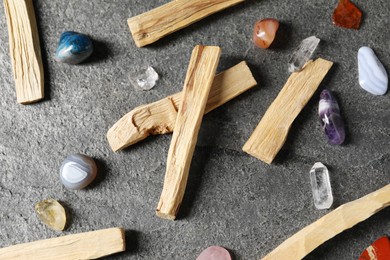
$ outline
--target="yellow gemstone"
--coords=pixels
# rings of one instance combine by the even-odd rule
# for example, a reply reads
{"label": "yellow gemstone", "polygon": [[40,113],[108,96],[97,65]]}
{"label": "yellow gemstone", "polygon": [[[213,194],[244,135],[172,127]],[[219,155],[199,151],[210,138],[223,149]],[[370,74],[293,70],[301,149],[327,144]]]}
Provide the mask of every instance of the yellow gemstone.
{"label": "yellow gemstone", "polygon": [[66,223],[66,215],[64,207],[56,200],[52,199],[48,199],[37,203],[35,206],[35,210],[38,216],[42,222],[52,229],[60,231],[64,230]]}

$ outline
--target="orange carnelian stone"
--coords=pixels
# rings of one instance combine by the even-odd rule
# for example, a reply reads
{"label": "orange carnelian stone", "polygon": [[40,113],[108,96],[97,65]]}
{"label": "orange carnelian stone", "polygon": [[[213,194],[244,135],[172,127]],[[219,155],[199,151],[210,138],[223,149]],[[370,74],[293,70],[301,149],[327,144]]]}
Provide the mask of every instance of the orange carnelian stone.
{"label": "orange carnelian stone", "polygon": [[341,27],[356,29],[359,29],[362,15],[362,12],[352,3],[348,0],[340,0],[337,6],[334,11],[332,18],[334,24]]}
{"label": "orange carnelian stone", "polygon": [[253,33],[253,41],[255,45],[261,48],[267,48],[270,46],[274,39],[277,31],[279,27],[279,23],[278,20],[272,18],[268,18],[266,19],[260,20],[255,23]]}
{"label": "orange carnelian stone", "polygon": [[382,237],[377,240],[363,252],[359,259],[360,260],[374,260],[372,259],[379,260],[390,260],[390,241],[388,237]]}

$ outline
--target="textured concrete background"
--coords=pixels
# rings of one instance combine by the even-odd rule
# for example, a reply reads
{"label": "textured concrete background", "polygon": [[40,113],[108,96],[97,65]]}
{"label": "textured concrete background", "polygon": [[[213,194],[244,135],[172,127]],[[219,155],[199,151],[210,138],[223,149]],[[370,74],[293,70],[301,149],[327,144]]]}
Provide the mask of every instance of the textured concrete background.
{"label": "textured concrete background", "polygon": [[[329,166],[335,199],[334,207],[361,197],[390,183],[390,95],[374,96],[362,90],[358,85],[357,50],[364,45],[372,47],[389,72],[390,4],[388,0],[354,1],[365,14],[359,31],[339,28],[332,25],[331,16],[337,0],[299,1],[276,0],[250,1],[207,18],[148,47],[140,49],[135,46],[126,23],[127,18],[164,4],[167,0],[142,1],[138,0],[88,0],[52,1],[37,0],[35,4],[45,65],[46,97],[43,102],[27,106],[17,104],[10,62],[4,10],[1,5],[0,64],[1,72],[0,121],[0,247],[56,236],[117,226],[127,229],[128,251],[106,259],[194,259],[205,248],[212,245],[220,245],[230,249],[235,259],[256,259],[264,255],[297,231],[329,212],[316,210],[313,204],[308,172],[314,163],[320,161]],[[246,59],[259,83],[257,87],[204,117],[192,165],[187,189],[178,220],[173,222],[157,218],[154,213],[162,187],[170,135],[150,138],[122,152],[112,153],[105,136],[108,129],[123,115],[136,106],[154,101],[181,90],[191,51],[195,44],[220,45],[223,51],[219,71]],[[321,130],[317,114],[319,90],[293,124],[287,142],[272,165],[268,165],[242,152],[241,148],[289,76],[286,64],[291,53],[302,39],[312,35],[318,36],[323,41],[314,55],[334,61],[335,65],[319,89],[328,88],[336,92],[348,129],[348,140],[344,146],[329,146]],[[364,248],[381,235],[390,235],[390,207],[317,248],[307,259],[356,259]],[[98,179],[89,189],[78,191],[67,191],[59,181],[59,166],[67,155],[76,152],[85,153],[97,159],[100,167]],[[96,41],[94,57],[78,67],[56,63],[53,58],[59,37],[64,30],[73,30],[88,34]],[[64,232],[52,232],[38,220],[33,208],[35,203],[46,198],[56,198],[65,204],[72,217],[70,227]],[[254,21],[267,17],[279,18],[281,26],[272,48],[267,50],[256,49],[250,41]],[[158,85],[150,92],[135,92],[130,83],[128,75],[150,64],[162,75]]]}

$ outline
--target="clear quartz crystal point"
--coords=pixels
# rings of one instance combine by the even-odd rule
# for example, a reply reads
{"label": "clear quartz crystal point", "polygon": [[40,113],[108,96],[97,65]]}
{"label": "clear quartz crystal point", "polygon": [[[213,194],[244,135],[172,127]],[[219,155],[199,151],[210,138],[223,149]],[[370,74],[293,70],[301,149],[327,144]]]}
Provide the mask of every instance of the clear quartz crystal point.
{"label": "clear quartz crystal point", "polygon": [[310,36],[302,41],[298,48],[295,50],[290,59],[288,63],[288,66],[289,72],[296,72],[301,71],[303,67],[310,58],[314,52],[318,45],[320,41],[320,39],[314,36]]}
{"label": "clear quartz crystal point", "polygon": [[313,166],[310,171],[310,177],[313,196],[315,207],[318,209],[328,209],[332,206],[333,198],[331,186],[329,177],[329,173],[327,167],[320,162],[316,162]]}
{"label": "clear quartz crystal point", "polygon": [[156,82],[159,78],[159,76],[155,70],[150,66],[149,65],[145,72],[131,79],[133,84],[136,89],[137,90],[141,90],[146,91],[151,89],[155,86]]}

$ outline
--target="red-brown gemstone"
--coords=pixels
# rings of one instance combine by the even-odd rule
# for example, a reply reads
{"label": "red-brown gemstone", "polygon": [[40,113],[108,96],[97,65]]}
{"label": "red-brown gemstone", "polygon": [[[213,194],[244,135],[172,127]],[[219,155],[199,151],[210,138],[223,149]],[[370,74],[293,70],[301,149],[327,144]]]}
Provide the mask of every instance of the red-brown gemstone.
{"label": "red-brown gemstone", "polygon": [[337,6],[334,11],[332,18],[334,24],[341,27],[356,29],[359,29],[361,21],[362,13],[355,5],[348,0],[340,0]]}
{"label": "red-brown gemstone", "polygon": [[270,46],[274,39],[277,31],[279,27],[279,23],[278,20],[272,18],[268,18],[266,19],[260,20],[255,23],[253,33],[253,41],[255,45],[261,48],[267,48]]}
{"label": "red-brown gemstone", "polygon": [[359,260],[390,260],[390,241],[388,237],[382,237],[377,240],[364,251],[360,257]]}

